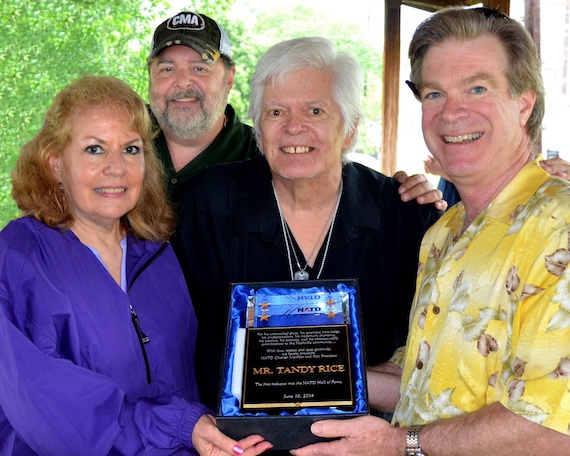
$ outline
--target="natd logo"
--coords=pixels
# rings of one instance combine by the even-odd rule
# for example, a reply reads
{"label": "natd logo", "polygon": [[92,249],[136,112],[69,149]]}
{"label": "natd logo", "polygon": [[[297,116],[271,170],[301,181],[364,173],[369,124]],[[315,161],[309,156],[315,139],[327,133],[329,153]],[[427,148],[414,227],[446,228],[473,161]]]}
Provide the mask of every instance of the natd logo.
{"label": "natd logo", "polygon": [[169,19],[167,23],[167,28],[171,30],[203,30],[205,27],[205,22],[203,18],[199,15],[191,13],[181,13]]}
{"label": "natd logo", "polygon": [[299,314],[310,313],[318,313],[322,312],[322,309],[319,307],[298,307],[296,312]]}

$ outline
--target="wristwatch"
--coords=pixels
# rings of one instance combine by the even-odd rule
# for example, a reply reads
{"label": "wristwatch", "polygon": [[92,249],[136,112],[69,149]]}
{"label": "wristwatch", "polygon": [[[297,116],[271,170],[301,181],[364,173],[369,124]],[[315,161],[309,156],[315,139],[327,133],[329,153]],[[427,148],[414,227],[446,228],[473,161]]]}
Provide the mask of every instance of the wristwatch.
{"label": "wristwatch", "polygon": [[419,433],[422,426],[420,425],[412,425],[409,430],[406,439],[406,456],[427,456],[427,454],[423,452],[420,446],[419,441]]}

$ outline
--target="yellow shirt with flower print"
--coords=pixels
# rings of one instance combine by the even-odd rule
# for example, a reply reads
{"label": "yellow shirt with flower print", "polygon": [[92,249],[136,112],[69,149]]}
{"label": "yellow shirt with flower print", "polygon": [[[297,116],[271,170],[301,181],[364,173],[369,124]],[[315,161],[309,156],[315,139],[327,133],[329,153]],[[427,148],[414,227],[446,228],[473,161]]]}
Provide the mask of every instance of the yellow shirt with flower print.
{"label": "yellow shirt with flower print", "polygon": [[427,423],[472,412],[498,401],[518,415],[565,434],[570,434],[570,267],[570,182],[547,175],[535,161],[526,165],[464,232],[460,235],[464,217],[463,202],[454,206],[426,233],[421,246],[417,288],[412,308],[407,344],[392,359],[403,368],[400,398],[393,419],[394,424],[406,425]]}

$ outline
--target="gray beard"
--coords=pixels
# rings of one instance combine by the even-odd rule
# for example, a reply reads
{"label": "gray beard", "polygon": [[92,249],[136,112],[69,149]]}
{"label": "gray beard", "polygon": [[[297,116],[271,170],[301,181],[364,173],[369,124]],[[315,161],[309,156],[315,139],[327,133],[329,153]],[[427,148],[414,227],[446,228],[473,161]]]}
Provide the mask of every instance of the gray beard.
{"label": "gray beard", "polygon": [[199,95],[200,107],[197,109],[178,109],[170,106],[170,101],[166,99],[164,109],[160,110],[152,96],[150,98],[150,105],[160,127],[166,135],[182,141],[191,141],[204,135],[212,129],[216,123],[224,114],[226,107],[229,90],[224,90],[223,93],[216,94],[210,100],[209,106],[205,105],[203,96]]}
{"label": "gray beard", "polygon": [[[218,118],[217,116],[209,116],[203,110],[195,113],[185,110],[178,111],[178,115],[174,115],[167,109],[162,112],[154,114],[162,130],[168,135],[177,139],[186,141],[193,140],[202,136],[208,132],[214,125]],[[179,115],[183,113],[187,115]]]}

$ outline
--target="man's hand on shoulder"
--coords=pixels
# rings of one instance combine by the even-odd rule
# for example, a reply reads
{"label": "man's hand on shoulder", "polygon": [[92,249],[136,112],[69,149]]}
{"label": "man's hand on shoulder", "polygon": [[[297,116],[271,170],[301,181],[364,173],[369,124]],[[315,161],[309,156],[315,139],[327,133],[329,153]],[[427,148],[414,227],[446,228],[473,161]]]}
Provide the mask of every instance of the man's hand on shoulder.
{"label": "man's hand on shoulder", "polygon": [[437,209],[444,211],[447,209],[448,205],[446,201],[442,199],[442,192],[435,188],[433,186],[427,179],[425,175],[419,174],[409,176],[403,171],[397,171],[393,177],[401,184],[398,190],[401,197],[402,201],[407,202],[415,199],[419,204],[428,204],[433,203]]}
{"label": "man's hand on shoulder", "polygon": [[540,166],[547,172],[567,180],[570,180],[570,163],[564,159],[556,157],[545,160],[539,162]]}

